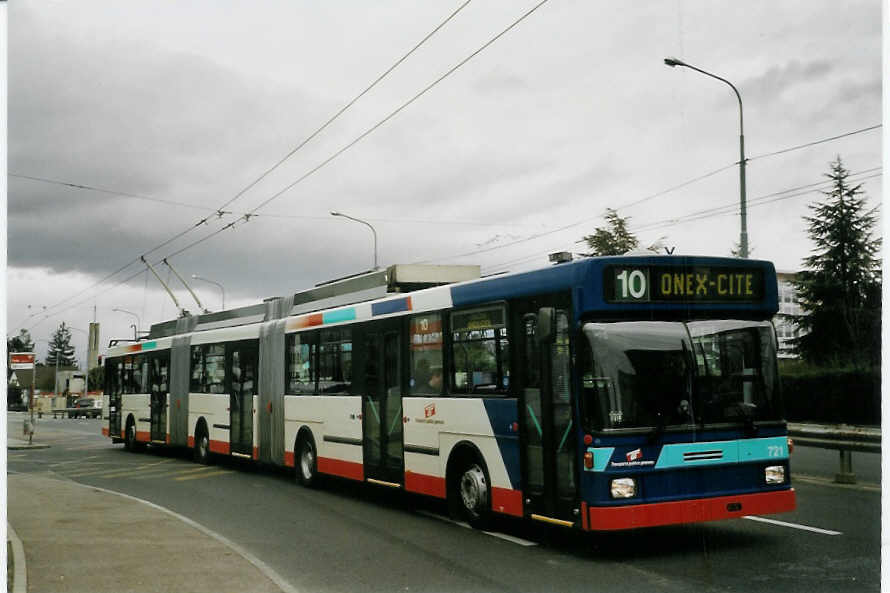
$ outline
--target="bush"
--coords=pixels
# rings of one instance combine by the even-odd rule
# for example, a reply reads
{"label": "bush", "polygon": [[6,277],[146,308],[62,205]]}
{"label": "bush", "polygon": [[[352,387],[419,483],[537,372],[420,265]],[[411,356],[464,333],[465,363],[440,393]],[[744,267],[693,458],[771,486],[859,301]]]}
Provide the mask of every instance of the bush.
{"label": "bush", "polygon": [[879,426],[881,409],[880,369],[863,370],[850,367],[827,368],[810,366],[798,361],[780,361],[780,372],[786,419],[791,422],[806,422]]}

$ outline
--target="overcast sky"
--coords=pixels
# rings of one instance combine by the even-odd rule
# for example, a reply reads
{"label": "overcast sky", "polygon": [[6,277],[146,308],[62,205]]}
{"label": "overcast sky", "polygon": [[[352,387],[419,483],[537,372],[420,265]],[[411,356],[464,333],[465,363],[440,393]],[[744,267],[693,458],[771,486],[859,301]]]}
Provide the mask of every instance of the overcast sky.
{"label": "overcast sky", "polygon": [[[156,251],[150,251],[221,207],[304,140],[460,6],[463,2],[126,2],[9,2],[8,246],[7,307],[9,334],[30,327],[42,356],[46,340],[61,321],[85,330],[95,309],[103,340],[131,335],[134,318],[111,309],[123,308],[139,316],[141,327],[176,317],[175,309],[155,279],[133,264],[100,286],[94,284],[148,251],[152,264],[166,256],[183,277],[198,274],[224,284],[227,308],[287,293],[372,267],[372,237],[366,226],[328,215],[331,209],[369,220],[377,227],[381,265],[420,261],[481,264],[484,274],[547,265],[547,252],[584,250],[577,241],[601,224],[606,207],[616,208],[645,245],[660,238],[683,254],[728,255],[738,239],[738,104],[729,86],[688,69],[665,67],[662,59],[671,55],[733,81],[744,100],[746,154],[752,157],[866,128],[881,123],[881,4],[876,0],[853,2],[607,2],[584,0],[551,0],[390,120],[323,167],[256,211],[257,215],[191,248],[177,252],[262,204],[347,145],[516,20],[537,2],[473,0],[385,79],[276,170],[211,220]],[[819,194],[792,192],[759,201],[762,196],[823,181],[830,161],[840,154],[876,205],[881,197],[881,129],[749,162],[747,178],[751,256],[774,261],[779,270],[796,270],[811,248],[802,217]],[[194,281],[206,307],[219,310],[221,293],[213,284]],[[718,174],[640,203],[641,199],[728,165]],[[726,213],[690,220],[694,213],[726,205]],[[193,312],[198,307],[174,280],[178,297]],[[108,192],[68,187],[24,177],[95,187]],[[87,337],[73,332],[80,357]]]}

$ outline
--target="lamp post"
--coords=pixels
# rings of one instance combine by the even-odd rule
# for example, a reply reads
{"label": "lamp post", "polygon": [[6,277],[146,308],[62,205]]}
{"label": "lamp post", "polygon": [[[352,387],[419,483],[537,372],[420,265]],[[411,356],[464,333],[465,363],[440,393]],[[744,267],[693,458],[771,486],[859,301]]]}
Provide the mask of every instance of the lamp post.
{"label": "lamp post", "polygon": [[221,292],[221,309],[225,311],[225,290],[222,284],[218,282],[202,277],[196,274],[192,274],[190,278],[200,280],[214,284],[220,288]]}
{"label": "lamp post", "polygon": [[141,327],[141,322],[139,316],[129,311],[118,308],[113,308],[112,311],[128,314],[136,318],[137,322],[135,326],[131,325],[134,329],[134,340],[138,340],[138,335],[139,331],[138,328]]}
{"label": "lamp post", "polygon": [[346,218],[365,225],[369,227],[373,233],[374,243],[374,270],[378,270],[377,245],[377,236],[376,231],[373,226],[369,223],[365,221],[342,213],[337,211],[332,211],[329,213],[333,216]]}
{"label": "lamp post", "polygon": [[744,151],[743,114],[742,100],[740,94],[735,86],[727,80],[721,77],[686,63],[676,58],[664,58],[664,62],[667,66],[674,67],[679,66],[688,68],[725,83],[731,87],[737,97],[739,105],[739,114],[740,130],[739,135],[740,157],[739,163],[740,167],[740,214],[741,218],[740,239],[740,248],[739,253],[741,258],[748,258],[748,240],[746,216],[746,180],[745,176],[746,166],[746,162]]}

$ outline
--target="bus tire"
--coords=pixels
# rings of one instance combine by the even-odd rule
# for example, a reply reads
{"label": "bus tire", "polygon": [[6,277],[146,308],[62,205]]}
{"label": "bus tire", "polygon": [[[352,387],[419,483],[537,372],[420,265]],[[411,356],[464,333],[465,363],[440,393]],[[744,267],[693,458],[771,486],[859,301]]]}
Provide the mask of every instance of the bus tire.
{"label": "bus tire", "polygon": [[449,465],[447,489],[447,496],[449,511],[456,520],[464,520],[476,529],[484,529],[488,527],[491,521],[491,498],[490,481],[486,466],[477,453],[468,449],[456,453],[456,457]]}
{"label": "bus tire", "polygon": [[317,452],[312,435],[308,431],[304,431],[299,437],[295,449],[295,471],[297,480],[303,487],[313,487],[318,484],[317,465]]}
{"label": "bus tire", "polygon": [[128,416],[126,423],[125,436],[124,442],[126,450],[130,452],[136,452],[137,448],[135,422],[132,416]]}
{"label": "bus tire", "polygon": [[205,424],[202,419],[198,424],[195,431],[194,450],[194,461],[203,465],[209,465],[211,462],[211,456],[209,446],[209,435]]}

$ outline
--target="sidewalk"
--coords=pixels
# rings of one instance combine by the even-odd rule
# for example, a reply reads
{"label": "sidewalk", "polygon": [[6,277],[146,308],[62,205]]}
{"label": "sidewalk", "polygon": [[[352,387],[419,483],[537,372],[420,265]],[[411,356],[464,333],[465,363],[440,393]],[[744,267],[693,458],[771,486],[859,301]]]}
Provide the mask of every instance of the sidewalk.
{"label": "sidewalk", "polygon": [[15,438],[7,437],[7,449],[10,450],[44,449],[50,447],[50,445],[37,442],[33,442],[29,444],[27,440],[23,440]]}
{"label": "sidewalk", "polygon": [[15,568],[24,563],[27,576],[27,591],[37,593],[98,593],[235,592],[280,593],[282,589],[258,568],[230,546],[163,510],[132,499],[66,480],[57,479],[48,474],[9,474],[8,479],[8,520],[23,543],[25,558],[14,557]]}

